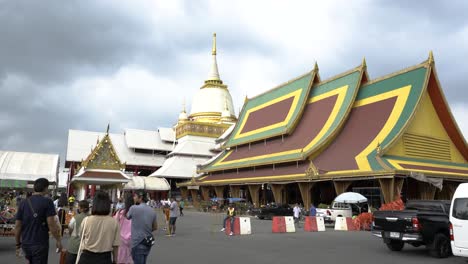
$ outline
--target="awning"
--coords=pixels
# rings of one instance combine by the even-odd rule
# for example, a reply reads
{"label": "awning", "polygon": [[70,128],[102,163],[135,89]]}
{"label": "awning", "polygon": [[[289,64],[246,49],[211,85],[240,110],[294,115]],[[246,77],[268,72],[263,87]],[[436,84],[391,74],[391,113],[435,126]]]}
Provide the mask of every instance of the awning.
{"label": "awning", "polygon": [[20,180],[16,180],[2,179],[4,180],[0,180],[0,188],[27,188],[28,182],[29,181]]}
{"label": "awning", "polygon": [[166,179],[162,178],[155,177],[151,177],[133,176],[129,182],[124,186],[124,190],[138,190],[159,191],[166,191],[170,190],[170,186]]}

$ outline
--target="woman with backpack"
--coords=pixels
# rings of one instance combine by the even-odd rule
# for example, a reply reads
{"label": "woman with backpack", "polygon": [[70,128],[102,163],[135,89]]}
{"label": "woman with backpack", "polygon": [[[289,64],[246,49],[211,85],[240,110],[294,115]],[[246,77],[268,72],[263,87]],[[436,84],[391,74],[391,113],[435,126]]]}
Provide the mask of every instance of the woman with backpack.
{"label": "woman with backpack", "polygon": [[126,215],[132,205],[134,205],[133,197],[130,195],[128,195],[125,200],[124,207],[123,209],[119,209],[116,213],[114,217],[119,224],[120,228],[120,244],[117,259],[117,263],[128,264],[132,264],[133,262],[131,252],[131,220],[127,219]]}

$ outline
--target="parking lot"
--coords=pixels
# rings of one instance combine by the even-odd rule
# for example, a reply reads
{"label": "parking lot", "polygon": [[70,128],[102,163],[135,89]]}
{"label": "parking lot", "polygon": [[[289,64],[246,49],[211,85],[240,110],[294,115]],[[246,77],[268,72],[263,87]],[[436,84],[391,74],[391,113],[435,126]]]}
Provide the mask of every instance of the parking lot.
{"label": "parking lot", "polygon": [[[220,232],[223,215],[188,211],[185,216],[178,219],[177,237],[165,237],[162,228],[158,231],[157,244],[152,250],[149,263],[222,263],[226,264],[251,263],[303,263],[307,262],[322,263],[358,263],[362,264],[419,263],[429,264],[434,263],[467,263],[463,258],[451,257],[447,259],[435,259],[429,256],[423,247],[416,248],[408,246],[401,252],[390,252],[380,239],[372,237],[369,232],[342,232],[330,230],[319,233],[304,233],[301,228],[297,233],[275,234],[271,232],[271,221],[252,219],[252,235],[229,237]],[[15,258],[14,247],[14,237],[0,238],[0,257],[3,263],[25,263]],[[52,238],[49,259],[49,263],[58,263],[58,258],[53,247],[54,243]]]}

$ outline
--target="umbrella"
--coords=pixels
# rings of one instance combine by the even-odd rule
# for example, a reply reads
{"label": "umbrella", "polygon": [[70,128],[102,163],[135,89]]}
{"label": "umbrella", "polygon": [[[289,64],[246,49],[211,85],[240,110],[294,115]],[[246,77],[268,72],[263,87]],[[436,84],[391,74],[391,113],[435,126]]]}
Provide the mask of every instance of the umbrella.
{"label": "umbrella", "polygon": [[366,197],[358,193],[352,192],[347,192],[342,194],[341,194],[335,198],[334,202],[351,203],[360,203],[367,202],[368,200]]}

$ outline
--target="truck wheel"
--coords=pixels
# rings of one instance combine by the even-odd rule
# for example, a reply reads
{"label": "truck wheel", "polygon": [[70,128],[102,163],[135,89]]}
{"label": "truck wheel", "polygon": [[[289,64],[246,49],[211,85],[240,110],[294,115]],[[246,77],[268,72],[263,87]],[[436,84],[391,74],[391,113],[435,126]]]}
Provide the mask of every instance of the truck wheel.
{"label": "truck wheel", "polygon": [[434,240],[430,248],[430,252],[431,256],[438,258],[446,258],[450,256],[451,254],[451,247],[449,238],[445,235],[441,233],[439,233],[435,235]]}
{"label": "truck wheel", "polygon": [[402,250],[404,246],[404,242],[403,241],[395,240],[391,240],[388,242],[386,242],[387,247],[392,251],[400,251]]}

